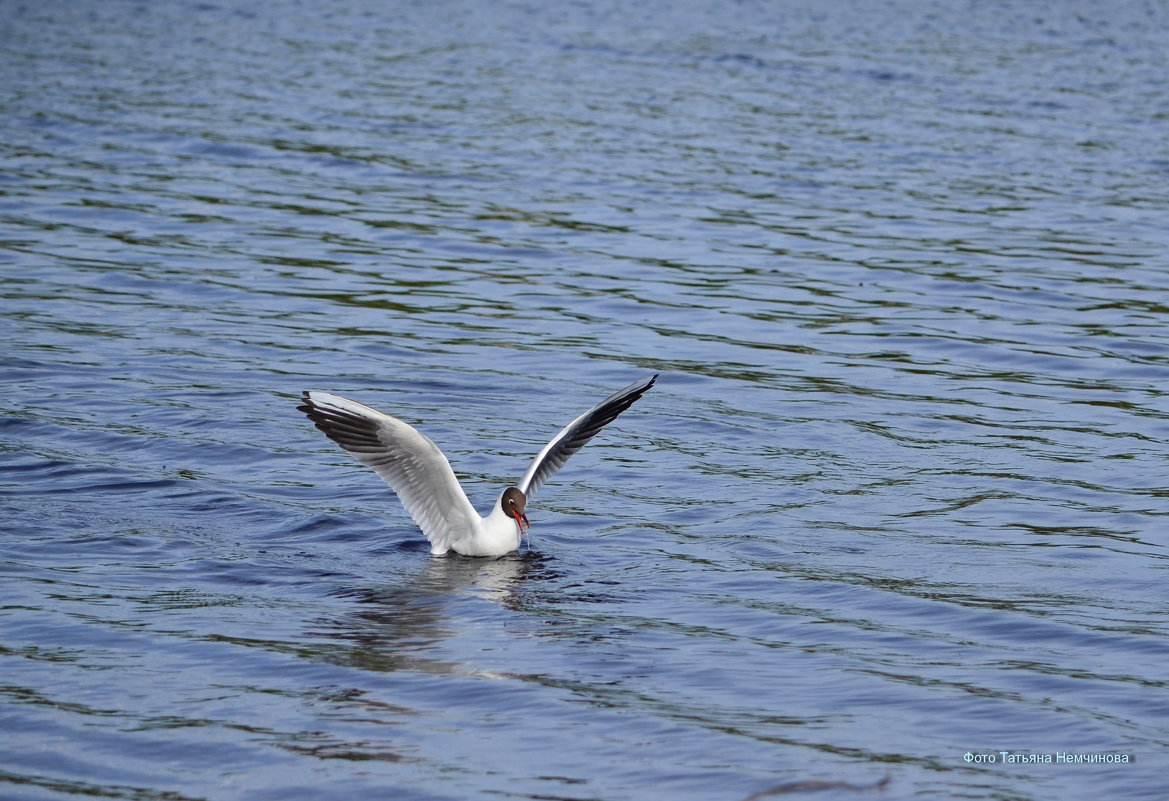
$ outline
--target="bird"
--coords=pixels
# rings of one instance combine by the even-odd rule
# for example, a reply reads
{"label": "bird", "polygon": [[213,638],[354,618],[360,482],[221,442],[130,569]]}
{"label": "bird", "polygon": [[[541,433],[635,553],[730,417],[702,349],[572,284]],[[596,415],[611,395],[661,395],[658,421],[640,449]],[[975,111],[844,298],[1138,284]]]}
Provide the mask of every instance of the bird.
{"label": "bird", "polygon": [[569,423],[538,453],[518,482],[502,491],[488,516],[480,516],[467,498],[445,455],[430,439],[406,422],[344,397],[316,390],[304,391],[298,410],[306,414],[319,430],[386,481],[429,542],[432,555],[441,556],[453,552],[466,556],[501,556],[518,549],[525,529],[531,525],[526,513],[527,501],[569,458],[653,386],[659,374],[632,383],[604,399]]}

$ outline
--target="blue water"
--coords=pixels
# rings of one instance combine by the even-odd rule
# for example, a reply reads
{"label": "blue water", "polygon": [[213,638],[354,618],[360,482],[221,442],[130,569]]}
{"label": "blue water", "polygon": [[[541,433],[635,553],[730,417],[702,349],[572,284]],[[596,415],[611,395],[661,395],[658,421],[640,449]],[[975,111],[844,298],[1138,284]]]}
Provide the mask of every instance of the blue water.
{"label": "blue water", "polygon": [[[15,799],[661,799],[725,801],[766,798],[1162,799],[1169,765],[1167,370],[1169,366],[1169,14],[1160,3],[1001,2],[518,4],[72,2],[0,4],[0,663],[0,797]],[[657,371],[660,383],[573,459],[531,502],[531,541],[504,559],[435,558],[391,493],[295,411],[302,389],[337,391],[415,423],[446,451],[474,503],[486,508],[557,429],[607,393]]]}

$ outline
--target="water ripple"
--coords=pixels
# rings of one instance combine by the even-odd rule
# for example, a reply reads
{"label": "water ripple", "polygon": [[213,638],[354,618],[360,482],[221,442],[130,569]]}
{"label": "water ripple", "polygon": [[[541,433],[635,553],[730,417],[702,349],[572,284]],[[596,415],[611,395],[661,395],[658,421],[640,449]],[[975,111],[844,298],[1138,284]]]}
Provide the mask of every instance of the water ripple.
{"label": "water ripple", "polygon": [[[1164,595],[1166,301],[1164,39],[1157,9],[1078,0],[1058,13],[1015,2],[954,10],[901,0],[890,6],[622,6],[602,1],[532,8],[369,4],[268,9],[115,0],[99,5],[13,6],[0,36],[1,294],[0,547],[5,786],[18,795],[159,798],[473,797],[745,799],[820,788],[845,797],[1152,798],[1166,744]],[[530,544],[502,560],[434,559],[391,493],[299,418],[296,399],[306,387],[344,392],[417,424],[446,451],[474,501],[486,503],[584,403],[651,371],[663,374],[655,391],[580,454],[536,499]],[[1130,765],[967,764],[964,753],[1127,753]]]}

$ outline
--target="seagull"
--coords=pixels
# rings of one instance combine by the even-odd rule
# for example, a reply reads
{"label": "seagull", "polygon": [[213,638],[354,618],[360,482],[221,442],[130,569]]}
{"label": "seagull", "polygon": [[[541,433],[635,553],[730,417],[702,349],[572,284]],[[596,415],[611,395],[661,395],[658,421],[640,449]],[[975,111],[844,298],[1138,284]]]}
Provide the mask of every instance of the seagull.
{"label": "seagull", "polygon": [[298,410],[304,412],[319,430],[386,481],[429,541],[432,555],[443,555],[451,551],[468,556],[499,556],[518,549],[524,528],[531,526],[525,511],[527,501],[572,455],[650,389],[658,378],[657,374],[625,387],[589,409],[563,428],[537,455],[520,480],[502,492],[489,515],[481,517],[471,505],[443,452],[427,437],[407,423],[347,398],[319,391],[304,391]]}

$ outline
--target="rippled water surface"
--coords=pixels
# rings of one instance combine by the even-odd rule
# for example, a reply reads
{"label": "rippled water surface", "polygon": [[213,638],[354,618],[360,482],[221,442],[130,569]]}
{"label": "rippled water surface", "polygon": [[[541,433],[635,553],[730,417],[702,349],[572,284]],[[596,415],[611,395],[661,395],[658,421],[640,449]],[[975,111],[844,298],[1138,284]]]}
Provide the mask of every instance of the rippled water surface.
{"label": "rippled water surface", "polygon": [[[0,3],[0,483],[0,796],[6,799],[672,799],[722,801],[767,798],[1164,799],[1169,741],[1167,552],[1169,403],[1169,14],[1162,3],[1053,2],[417,3],[21,2]],[[433,558],[392,493],[312,428],[294,406],[307,387],[342,392],[417,424],[447,451],[474,502],[486,507],[556,429],[610,391],[657,371],[659,385],[580,453],[533,501],[531,544],[503,559]]]}

